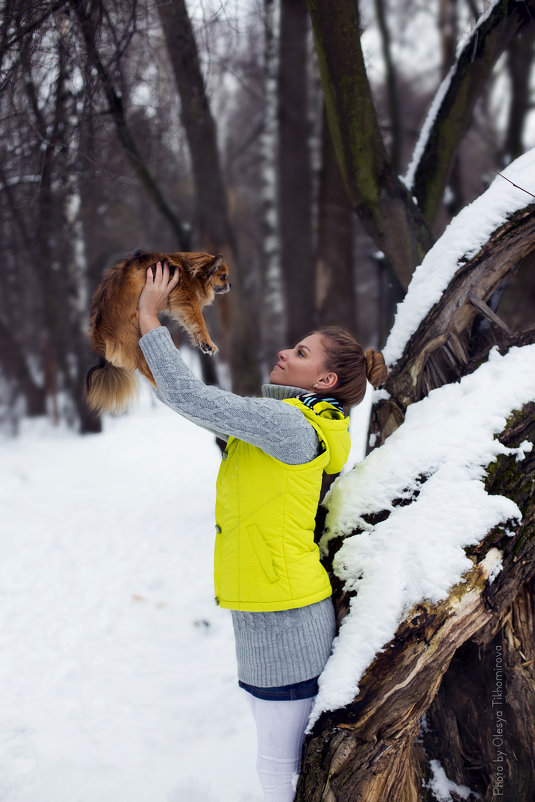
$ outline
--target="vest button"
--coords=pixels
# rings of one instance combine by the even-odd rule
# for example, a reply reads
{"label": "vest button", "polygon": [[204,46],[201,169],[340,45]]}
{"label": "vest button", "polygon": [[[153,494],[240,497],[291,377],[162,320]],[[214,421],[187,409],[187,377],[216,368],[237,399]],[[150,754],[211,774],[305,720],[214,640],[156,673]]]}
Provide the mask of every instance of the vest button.
{"label": "vest button", "polygon": [[221,528],[220,526],[216,524],[215,529],[216,533],[219,534],[221,533]]}

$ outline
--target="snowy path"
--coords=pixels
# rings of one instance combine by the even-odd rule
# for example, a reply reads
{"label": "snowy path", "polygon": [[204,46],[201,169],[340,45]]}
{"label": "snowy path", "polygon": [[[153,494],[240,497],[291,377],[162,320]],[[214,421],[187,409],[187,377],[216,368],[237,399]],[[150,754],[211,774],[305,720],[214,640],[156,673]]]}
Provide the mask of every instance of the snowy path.
{"label": "snowy path", "polygon": [[255,771],[255,734],[248,707],[236,682],[231,617],[213,604],[212,573],[214,485],[220,456],[211,436],[146,398],[134,415],[107,421],[104,435],[83,437],[53,429],[43,421],[26,425],[19,439],[0,442],[0,677],[2,692],[0,723],[0,799],[6,802],[258,802],[260,798]]}

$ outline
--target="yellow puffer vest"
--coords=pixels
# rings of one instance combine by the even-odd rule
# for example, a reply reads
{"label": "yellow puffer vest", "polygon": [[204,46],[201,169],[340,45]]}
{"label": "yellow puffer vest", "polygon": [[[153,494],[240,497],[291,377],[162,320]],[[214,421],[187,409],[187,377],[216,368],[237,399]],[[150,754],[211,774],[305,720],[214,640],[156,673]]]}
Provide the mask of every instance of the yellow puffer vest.
{"label": "yellow puffer vest", "polygon": [[339,472],[345,463],[350,449],[349,419],[328,402],[320,401],[310,408],[295,397],[282,401],[300,409],[317,433],[323,451],[313,461],[299,465],[288,465],[268,455],[259,448],[232,437],[228,441],[217,480],[215,566],[215,592],[218,603],[223,607],[237,610],[270,611],[301,607],[327,598],[332,592],[328,576],[319,559],[319,550],[314,541],[314,528],[323,472],[331,474]]}

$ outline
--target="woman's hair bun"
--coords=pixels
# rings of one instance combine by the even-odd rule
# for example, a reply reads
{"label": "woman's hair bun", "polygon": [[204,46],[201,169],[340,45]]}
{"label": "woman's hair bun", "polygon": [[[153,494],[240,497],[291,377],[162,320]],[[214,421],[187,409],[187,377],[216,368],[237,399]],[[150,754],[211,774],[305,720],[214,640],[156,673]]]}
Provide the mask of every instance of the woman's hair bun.
{"label": "woman's hair bun", "polygon": [[377,388],[384,384],[388,376],[388,373],[383,355],[379,352],[371,348],[367,348],[364,354],[366,366],[366,375],[367,379],[374,388]]}

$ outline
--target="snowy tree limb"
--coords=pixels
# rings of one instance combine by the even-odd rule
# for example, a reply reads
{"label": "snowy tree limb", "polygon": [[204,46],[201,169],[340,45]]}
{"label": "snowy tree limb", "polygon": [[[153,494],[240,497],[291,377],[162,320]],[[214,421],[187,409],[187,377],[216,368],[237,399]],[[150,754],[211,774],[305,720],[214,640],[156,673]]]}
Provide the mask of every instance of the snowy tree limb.
{"label": "snowy tree limb", "polygon": [[460,260],[457,270],[440,299],[406,343],[402,356],[391,369],[385,388],[390,397],[377,402],[373,412],[371,430],[379,436],[381,443],[397,428],[403,419],[407,406],[427,395],[429,391],[474,370],[474,359],[481,363],[494,343],[505,347],[533,342],[534,331],[504,335],[499,326],[494,338],[479,342],[473,335],[473,322],[482,313],[474,298],[486,302],[504,279],[508,277],[522,257],[532,250],[535,237],[535,206],[529,205],[514,214],[495,230],[487,242],[475,256]]}
{"label": "snowy tree limb", "polygon": [[466,40],[447,76],[439,88],[429,110],[427,120],[423,127],[405,180],[429,224],[432,224],[439,209],[459,143],[469,125],[475,105],[498,59],[507,49],[517,34],[533,24],[535,17],[535,1],[520,2],[513,0],[497,0],[478,22],[472,33]]}

